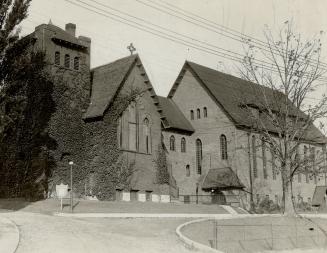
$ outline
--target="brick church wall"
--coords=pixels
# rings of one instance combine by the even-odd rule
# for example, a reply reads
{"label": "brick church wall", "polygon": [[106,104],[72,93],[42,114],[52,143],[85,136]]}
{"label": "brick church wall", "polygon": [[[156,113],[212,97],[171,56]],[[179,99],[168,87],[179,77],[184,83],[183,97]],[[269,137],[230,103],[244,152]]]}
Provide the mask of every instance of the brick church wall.
{"label": "brick church wall", "polygon": [[[175,133],[164,130],[164,141],[169,151],[169,157],[172,168],[173,174],[176,180],[181,194],[186,195],[196,195],[196,182],[200,182],[203,177],[196,173],[196,155],[195,144],[197,137],[202,141],[203,159],[203,165],[202,176],[211,168],[219,168],[229,166],[238,176],[243,184],[249,189],[249,163],[248,148],[247,131],[241,129],[237,129],[222,109],[216,103],[204,89],[190,71],[187,70],[173,97],[174,101],[190,122],[195,130],[191,136],[180,133]],[[262,150],[260,144],[260,137],[256,135],[257,143],[257,163],[258,177],[253,182],[255,199],[258,193],[261,199],[268,194],[270,199],[280,201],[282,196],[281,181],[281,174],[276,175],[276,180],[272,180],[271,157],[270,152],[266,150],[267,164],[266,168],[268,176],[265,180],[263,174]],[[307,184],[304,175],[302,175],[302,182],[299,183],[296,175],[293,182],[294,196],[300,194],[306,202],[312,197],[316,185],[312,177]],[[228,160],[221,160],[220,142],[219,138],[222,133],[227,137],[228,151]],[[174,134],[176,150],[171,152],[169,149],[169,137]],[[186,153],[181,153],[180,145],[180,141],[183,136],[186,140]],[[190,164],[190,177],[186,177],[186,165]],[[207,107],[207,118],[203,118],[203,107]],[[201,112],[201,118],[197,120],[197,109],[199,108]],[[321,176],[317,183],[319,185],[323,184],[324,180]],[[194,110],[194,119],[192,120],[190,114],[190,110]],[[209,194],[207,193],[199,190],[199,194]],[[317,146],[316,149],[321,151],[322,147]],[[253,166],[252,157],[251,151],[251,166]]]}
{"label": "brick church wall", "polygon": [[[138,150],[129,150],[129,142],[136,142],[135,137],[130,138],[128,126],[129,119],[130,107],[127,107],[122,114],[121,118],[122,130],[122,137],[123,143],[119,148],[119,136],[118,121],[112,123],[112,116],[110,107],[102,119],[89,122],[86,123],[90,139],[86,156],[85,167],[92,171],[96,171],[109,166],[116,160],[116,152],[130,163],[135,164],[133,168],[134,172],[129,184],[123,189],[127,191],[132,190],[136,190],[140,193],[145,193],[145,191],[150,191],[154,193],[168,193],[168,188],[163,186],[156,185],[156,172],[155,161],[157,153],[157,149],[161,141],[161,121],[159,115],[151,97],[144,84],[144,80],[139,69],[135,65],[125,82],[120,92],[121,96],[127,96],[132,91],[146,91],[136,99],[136,106],[138,110],[139,134],[139,141]],[[149,150],[147,154],[143,134],[142,123],[145,118],[148,118],[150,123],[151,138]]]}
{"label": "brick church wall", "polygon": [[[176,141],[176,151],[169,151],[169,156],[172,164],[173,174],[177,181],[179,188],[181,194],[196,194],[196,185],[206,174],[210,168],[215,168],[231,166],[233,160],[231,155],[227,161],[221,159],[220,152],[220,144],[219,140],[221,133],[227,137],[229,154],[233,154],[234,139],[233,137],[236,129],[224,113],[208,95],[199,84],[190,71],[186,71],[184,77],[181,81],[177,90],[174,95],[173,100],[181,110],[192,125],[195,131],[191,136],[183,135],[186,140],[186,153],[181,153],[180,144],[181,134],[177,134],[165,131],[164,136],[165,144],[169,150],[169,137],[174,134]],[[197,174],[196,163],[196,139],[200,139],[202,143],[203,161],[202,171],[201,175]],[[186,177],[186,165],[190,164],[190,177]],[[207,107],[207,117],[204,117],[203,108]],[[201,191],[201,185],[199,185],[199,194],[209,194],[206,192]],[[191,109],[194,111],[194,118],[192,121],[190,114]],[[197,118],[197,109],[200,109],[200,119]]]}
{"label": "brick church wall", "polygon": [[[49,64],[49,71],[52,75],[52,79],[54,84],[53,98],[55,102],[55,111],[50,120],[48,130],[51,137],[55,140],[54,149],[49,151],[49,157],[53,157],[54,167],[50,180],[49,190],[54,191],[55,184],[61,182],[68,183],[70,175],[68,161],[73,160],[79,169],[83,166],[84,149],[86,140],[84,135],[85,133],[84,123],[82,117],[89,103],[90,85],[90,39],[81,36],[79,42],[88,48],[85,50],[76,49],[73,45],[60,45],[51,40],[56,34],[56,30],[50,25],[44,25],[37,26],[34,33],[37,40],[36,45],[37,49],[44,51],[46,54],[46,58]],[[80,66],[79,70],[73,70],[73,61],[74,57],[79,57],[80,61]],[[70,54],[70,68],[64,67],[64,54]],[[55,65],[55,52],[60,52],[61,59],[59,67]]]}

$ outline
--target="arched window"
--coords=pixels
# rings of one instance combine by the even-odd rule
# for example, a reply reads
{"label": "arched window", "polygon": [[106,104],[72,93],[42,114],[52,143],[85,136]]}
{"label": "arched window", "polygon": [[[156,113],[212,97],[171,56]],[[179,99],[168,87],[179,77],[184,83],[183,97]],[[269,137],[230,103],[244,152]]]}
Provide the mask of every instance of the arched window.
{"label": "arched window", "polygon": [[184,137],[182,137],[181,142],[181,152],[186,152],[186,141]]}
{"label": "arched window", "polygon": [[145,118],[143,122],[143,134],[145,145],[145,150],[147,154],[151,153],[151,141],[150,124],[148,118]]}
{"label": "arched window", "polygon": [[227,141],[226,136],[222,134],[220,137],[220,144],[221,154],[221,158],[222,160],[226,160],[228,159],[227,146]]}
{"label": "arched window", "polygon": [[203,109],[203,114],[204,118],[207,118],[207,108],[205,106]]}
{"label": "arched window", "polygon": [[256,179],[258,177],[257,168],[257,161],[256,146],[256,138],[253,134],[252,139],[252,152],[253,168],[253,175]]}
{"label": "arched window", "polygon": [[118,127],[117,131],[118,130],[119,146],[121,149],[123,145],[123,129],[122,125],[123,119],[122,121],[122,117],[121,115],[118,121]]}
{"label": "arched window", "polygon": [[191,120],[194,120],[194,111],[192,109],[190,112],[190,116]]}
{"label": "arched window", "polygon": [[65,58],[64,65],[66,68],[70,68],[70,55],[69,54],[65,54]]}
{"label": "arched window", "polygon": [[128,127],[129,135],[128,140],[129,150],[134,151],[138,151],[139,134],[138,128],[139,124],[138,119],[138,115],[136,103],[134,101],[132,102],[131,102],[128,108]]}
{"label": "arched window", "polygon": [[190,165],[186,165],[186,176],[189,177],[190,177]]}
{"label": "arched window", "polygon": [[306,146],[304,146],[304,151],[303,149],[304,157],[305,163],[304,161],[305,173],[306,183],[309,183],[309,179],[308,164],[308,147]]}
{"label": "arched window", "polygon": [[79,57],[75,57],[74,60],[74,70],[79,70],[79,64],[80,66],[79,61]]}
{"label": "arched window", "polygon": [[57,51],[55,53],[55,65],[60,65],[60,53],[61,52]]}
{"label": "arched window", "polygon": [[267,164],[266,159],[266,143],[264,137],[261,139],[262,155],[263,171],[264,180],[265,178],[266,180],[268,176],[267,173],[266,162]]}
{"label": "arched window", "polygon": [[170,138],[170,149],[171,151],[175,151],[175,137],[172,135]]}
{"label": "arched window", "polygon": [[201,117],[200,113],[200,109],[198,107],[197,112],[197,119],[200,119]]}
{"label": "arched window", "polygon": [[196,160],[197,174],[202,174],[202,143],[200,139],[197,139],[196,142]]}

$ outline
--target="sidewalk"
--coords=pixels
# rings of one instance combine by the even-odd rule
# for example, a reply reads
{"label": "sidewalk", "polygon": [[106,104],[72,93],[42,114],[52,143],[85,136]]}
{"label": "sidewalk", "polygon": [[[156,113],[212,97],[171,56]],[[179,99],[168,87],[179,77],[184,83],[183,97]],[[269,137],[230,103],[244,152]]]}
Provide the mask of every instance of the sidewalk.
{"label": "sidewalk", "polygon": [[3,217],[0,217],[0,252],[3,253],[14,253],[19,243],[19,231],[15,223],[8,219]]}
{"label": "sidewalk", "polygon": [[[73,209],[74,213],[132,213],[139,214],[137,213],[152,214],[185,214],[228,214],[229,212],[221,206],[217,205],[194,204],[174,203],[165,203],[143,202],[134,202],[112,201],[101,201],[79,200],[74,200],[74,207]],[[55,212],[61,212],[69,214],[71,213],[69,202],[69,199],[65,199],[63,202],[64,207],[62,211],[60,209],[60,201],[56,199],[48,199],[40,201],[27,203],[17,200],[0,200],[0,209],[48,214],[51,214]]]}

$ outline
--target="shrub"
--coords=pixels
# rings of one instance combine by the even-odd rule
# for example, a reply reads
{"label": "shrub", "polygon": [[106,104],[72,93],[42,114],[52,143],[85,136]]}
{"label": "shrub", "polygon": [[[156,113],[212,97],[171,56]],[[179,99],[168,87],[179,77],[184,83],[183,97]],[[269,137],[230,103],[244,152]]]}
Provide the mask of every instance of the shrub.
{"label": "shrub", "polygon": [[256,212],[259,213],[273,213],[280,212],[280,208],[278,204],[273,202],[273,201],[268,198],[263,198],[259,203],[256,208]]}

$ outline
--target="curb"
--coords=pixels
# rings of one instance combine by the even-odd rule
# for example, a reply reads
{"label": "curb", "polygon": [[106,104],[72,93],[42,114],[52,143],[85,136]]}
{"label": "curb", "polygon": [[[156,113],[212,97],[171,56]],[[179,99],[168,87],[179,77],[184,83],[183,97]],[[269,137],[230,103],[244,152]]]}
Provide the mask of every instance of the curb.
{"label": "curb", "polygon": [[[180,225],[176,228],[176,233],[180,240],[184,243],[185,247],[190,249],[193,250],[200,250],[201,252],[214,253],[225,253],[225,252],[218,250],[212,248],[206,245],[194,241],[187,237],[182,234],[181,230],[188,225],[195,223],[206,221],[212,219],[205,218],[207,219],[200,219],[187,222]],[[223,218],[222,216],[218,217],[214,217],[212,218],[219,219],[236,219],[248,217],[252,218],[268,216],[279,216],[281,215],[257,214],[238,214],[236,215],[225,215]]]}
{"label": "curb", "polygon": [[216,253],[224,253],[224,252],[217,250],[205,245],[194,241],[187,237],[182,234],[181,230],[188,225],[195,223],[206,221],[211,219],[197,219],[199,220],[190,221],[180,225],[176,228],[176,233],[180,240],[184,243],[185,247],[190,249],[193,250],[200,250],[201,252]]}
{"label": "curb", "polygon": [[19,230],[17,226],[13,221],[9,219],[4,217],[0,217],[0,237],[1,253],[12,253],[16,252],[17,249],[19,244],[20,237]]}
{"label": "curb", "polygon": [[[203,214],[175,213],[60,213],[56,212],[52,214],[55,216],[66,217],[87,218],[215,218],[219,219],[230,218],[235,216],[237,215],[227,214]],[[238,214],[237,216],[243,217],[247,217],[247,214]]]}

